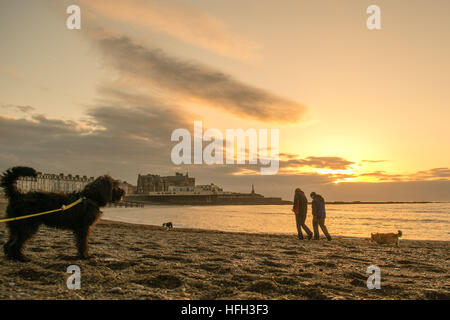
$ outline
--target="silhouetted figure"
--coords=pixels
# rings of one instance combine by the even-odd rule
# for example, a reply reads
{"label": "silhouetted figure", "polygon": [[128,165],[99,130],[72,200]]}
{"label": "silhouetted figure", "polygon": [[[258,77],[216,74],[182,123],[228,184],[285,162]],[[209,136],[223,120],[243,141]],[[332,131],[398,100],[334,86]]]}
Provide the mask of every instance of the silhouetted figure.
{"label": "silhouetted figure", "polygon": [[317,194],[313,191],[310,195],[313,200],[312,201],[313,228],[314,230],[314,240],[319,240],[319,233],[318,226],[320,226],[324,234],[329,241],[331,240],[331,237],[325,225],[326,212],[325,209],[325,202],[322,196]]}
{"label": "silhouetted figure", "polygon": [[295,195],[294,199],[293,210],[295,214],[296,219],[296,223],[298,234],[298,238],[301,240],[305,239],[303,238],[302,227],[307,234],[309,241],[312,237],[312,232],[305,224],[306,217],[307,213],[308,204],[307,199],[303,191],[298,187],[295,191]]}

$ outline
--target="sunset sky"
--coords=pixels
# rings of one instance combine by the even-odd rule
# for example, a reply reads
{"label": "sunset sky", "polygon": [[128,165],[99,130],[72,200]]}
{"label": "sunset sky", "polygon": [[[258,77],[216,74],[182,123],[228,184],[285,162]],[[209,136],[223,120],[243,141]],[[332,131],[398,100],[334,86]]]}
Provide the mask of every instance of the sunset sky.
{"label": "sunset sky", "polygon": [[[19,164],[31,166],[42,172],[98,175],[106,173],[135,184],[138,173],[172,174],[176,171],[189,172],[201,184],[213,182],[228,190],[248,192],[254,182],[257,193],[291,199],[295,187],[322,193],[327,200],[425,200],[450,201],[450,2],[446,0],[359,1],[347,0],[286,1],[136,0],[57,0],[17,1],[0,1],[0,170]],[[280,170],[276,176],[260,176],[258,167],[253,165],[200,165],[176,166],[171,163],[170,152],[174,144],[170,139],[172,131],[178,128],[193,130],[193,120],[202,120],[204,128],[231,129],[280,129]],[[68,30],[66,7],[75,3],[81,7],[81,30]],[[380,6],[382,30],[368,30],[366,8],[373,4]]]}

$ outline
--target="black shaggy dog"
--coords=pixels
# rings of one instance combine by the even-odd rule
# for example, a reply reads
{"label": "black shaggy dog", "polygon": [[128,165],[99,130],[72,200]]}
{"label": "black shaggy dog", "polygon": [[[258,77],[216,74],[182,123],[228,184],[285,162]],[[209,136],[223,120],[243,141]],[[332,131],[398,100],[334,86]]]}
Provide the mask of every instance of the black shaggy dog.
{"label": "black shaggy dog", "polygon": [[72,230],[76,238],[76,244],[80,258],[84,259],[88,258],[88,239],[90,228],[94,225],[101,215],[100,207],[105,206],[108,202],[121,201],[125,191],[119,187],[119,182],[106,175],[99,177],[94,181],[86,186],[81,192],[67,193],[41,192],[35,191],[24,193],[20,193],[16,186],[16,179],[27,176],[36,177],[36,171],[28,167],[16,167],[6,170],[3,174],[1,184],[9,201],[6,211],[7,219],[57,209],[69,204],[83,197],[82,202],[65,211],[57,212],[19,220],[6,222],[9,230],[9,240],[4,245],[4,252],[8,258],[24,262],[29,260],[22,252],[25,242],[35,234],[41,224],[56,228]]}

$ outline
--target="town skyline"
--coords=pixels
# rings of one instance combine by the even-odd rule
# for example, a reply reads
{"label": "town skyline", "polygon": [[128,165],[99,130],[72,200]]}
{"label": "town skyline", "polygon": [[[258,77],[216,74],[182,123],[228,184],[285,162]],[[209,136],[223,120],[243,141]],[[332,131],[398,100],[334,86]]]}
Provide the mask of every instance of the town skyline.
{"label": "town skyline", "polygon": [[[249,186],[242,186],[239,190],[225,189],[218,185],[213,180],[206,183],[196,183],[196,178],[188,175],[190,173],[175,172],[175,174],[165,176],[160,174],[150,173],[143,174],[137,173],[136,185],[129,181],[118,179],[122,188],[124,188],[127,195],[134,195],[164,192],[172,194],[174,192],[180,191],[184,192],[189,190],[182,187],[190,186],[203,188],[207,186],[209,191],[213,189],[228,194],[232,193],[247,194],[256,194],[271,197],[276,197],[281,199],[290,201],[289,195],[284,197],[279,194],[273,194],[269,195],[256,192],[254,182]],[[22,192],[37,191],[62,192],[71,192],[80,191],[88,183],[92,182],[98,176],[90,176],[78,174],[64,173],[52,173],[37,171],[37,178],[29,177],[19,178],[17,183],[18,187]],[[337,203],[341,202],[346,203],[385,203],[394,202],[402,203],[439,202],[443,203],[450,202],[446,200],[442,201],[426,199],[422,200],[366,200],[356,199],[352,200],[348,199],[330,199],[326,202]],[[149,178],[153,180],[156,178],[162,181],[167,179],[167,183],[162,183],[160,188],[144,189],[139,182]],[[183,183],[179,184],[170,182],[176,182],[173,178],[180,178],[185,178],[189,183]],[[194,188],[188,189],[194,192]],[[0,196],[3,194],[0,189]],[[144,181],[143,185],[147,184]]]}

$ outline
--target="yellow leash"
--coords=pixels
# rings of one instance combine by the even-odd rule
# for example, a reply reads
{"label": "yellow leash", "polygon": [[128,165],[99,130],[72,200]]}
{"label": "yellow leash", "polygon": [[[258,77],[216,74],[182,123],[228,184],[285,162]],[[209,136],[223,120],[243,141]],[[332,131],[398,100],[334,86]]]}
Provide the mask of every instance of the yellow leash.
{"label": "yellow leash", "polygon": [[81,198],[73,202],[68,205],[62,205],[62,207],[58,209],[47,211],[39,213],[22,216],[11,218],[4,219],[0,219],[0,223],[24,219],[33,217],[47,214],[61,211],[65,211],[80,203],[85,199],[83,198]]}

